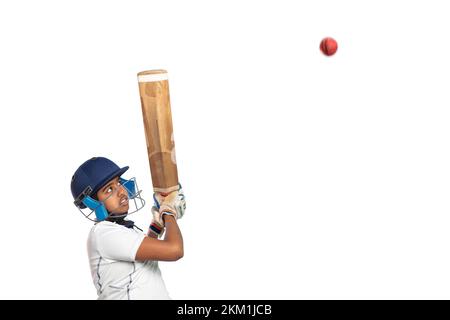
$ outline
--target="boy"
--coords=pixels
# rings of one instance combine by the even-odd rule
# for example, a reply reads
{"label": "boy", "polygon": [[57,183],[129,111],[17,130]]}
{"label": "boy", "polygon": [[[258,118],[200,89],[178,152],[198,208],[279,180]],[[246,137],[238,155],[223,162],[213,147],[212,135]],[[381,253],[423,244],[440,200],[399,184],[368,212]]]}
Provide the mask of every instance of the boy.
{"label": "boy", "polygon": [[[128,166],[121,168],[109,159],[101,157],[95,157],[86,161],[77,169],[72,178],[71,189],[75,204],[86,218],[96,222],[89,234],[87,246],[92,278],[98,294],[98,299],[170,299],[158,266],[158,261],[175,261],[183,257],[183,239],[176,221],[184,215],[185,205],[184,196],[180,186],[179,190],[166,194],[154,193],[155,206],[152,207],[153,218],[146,236],[131,220],[125,220],[126,216],[143,208],[145,204],[138,191],[135,179],[126,180],[120,177],[128,170]],[[165,231],[164,239],[157,239]],[[130,213],[130,203],[135,206]],[[89,218],[95,212],[95,219]]]}

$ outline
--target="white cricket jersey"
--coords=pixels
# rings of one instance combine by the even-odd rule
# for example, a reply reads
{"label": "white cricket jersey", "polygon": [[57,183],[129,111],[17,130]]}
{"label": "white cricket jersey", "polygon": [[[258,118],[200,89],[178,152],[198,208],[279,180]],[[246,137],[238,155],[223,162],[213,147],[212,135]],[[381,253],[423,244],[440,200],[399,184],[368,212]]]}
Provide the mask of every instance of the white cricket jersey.
{"label": "white cricket jersey", "polygon": [[135,260],[136,253],[145,236],[142,232],[108,221],[103,221],[94,225],[90,232],[87,243],[88,254],[92,278],[98,294],[98,299],[130,300],[143,299],[170,299],[159,269],[157,261],[147,261],[143,262]]}

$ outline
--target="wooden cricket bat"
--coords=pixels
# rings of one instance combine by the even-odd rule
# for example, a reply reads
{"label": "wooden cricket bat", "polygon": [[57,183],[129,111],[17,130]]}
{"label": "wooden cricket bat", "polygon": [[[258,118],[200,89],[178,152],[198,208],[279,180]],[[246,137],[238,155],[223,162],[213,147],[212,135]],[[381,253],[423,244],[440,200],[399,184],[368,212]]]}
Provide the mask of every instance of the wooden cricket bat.
{"label": "wooden cricket bat", "polygon": [[139,88],[144,125],[148,156],[154,192],[169,193],[178,189],[178,177],[173,130],[169,91],[168,76],[166,70],[151,70],[138,73]]}

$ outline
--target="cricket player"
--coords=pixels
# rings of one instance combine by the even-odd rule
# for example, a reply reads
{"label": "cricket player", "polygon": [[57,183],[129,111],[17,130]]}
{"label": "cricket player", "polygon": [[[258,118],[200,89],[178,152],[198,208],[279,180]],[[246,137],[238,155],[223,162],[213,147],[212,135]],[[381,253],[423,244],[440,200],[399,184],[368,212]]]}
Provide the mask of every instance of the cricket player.
{"label": "cricket player", "polygon": [[157,193],[153,195],[154,205],[151,209],[153,216],[150,226],[146,234],[126,217],[144,207],[145,203],[137,186],[136,179],[125,179],[121,177],[129,168],[128,166],[121,168],[111,160],[103,157],[94,157],[83,163],[75,172],[71,181],[71,190],[75,205],[83,214],[87,218],[95,222],[89,234],[87,243],[88,255],[92,277],[99,299],[119,299],[123,300],[144,299],[170,299],[158,265],[158,261],[176,261],[183,257],[183,242],[182,235],[177,222],[184,214],[186,206],[184,195],[180,185],[179,190],[166,194]]}

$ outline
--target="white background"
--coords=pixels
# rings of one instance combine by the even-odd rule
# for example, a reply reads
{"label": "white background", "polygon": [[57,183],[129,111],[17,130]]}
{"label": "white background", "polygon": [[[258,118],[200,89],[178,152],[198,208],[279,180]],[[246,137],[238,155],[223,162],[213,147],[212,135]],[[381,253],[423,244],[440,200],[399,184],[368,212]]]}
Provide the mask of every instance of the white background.
{"label": "white background", "polygon": [[[450,299],[449,291],[450,129],[448,10],[444,1],[204,1],[12,1],[0,3],[0,77],[2,197],[1,250],[1,299],[96,299],[96,294],[90,275],[86,251],[86,238],[92,224],[81,216],[71,202],[70,179],[77,167],[91,156],[106,156],[122,166],[129,165],[149,202],[152,191],[136,74],[146,69],[168,69],[179,176],[187,197],[188,210],[180,224],[185,243],[185,257],[177,262],[159,264],[171,296],[175,299]],[[318,51],[321,38],[332,35],[339,43],[337,55],[327,58]],[[149,206],[134,217],[138,225],[146,228],[150,219]]]}

